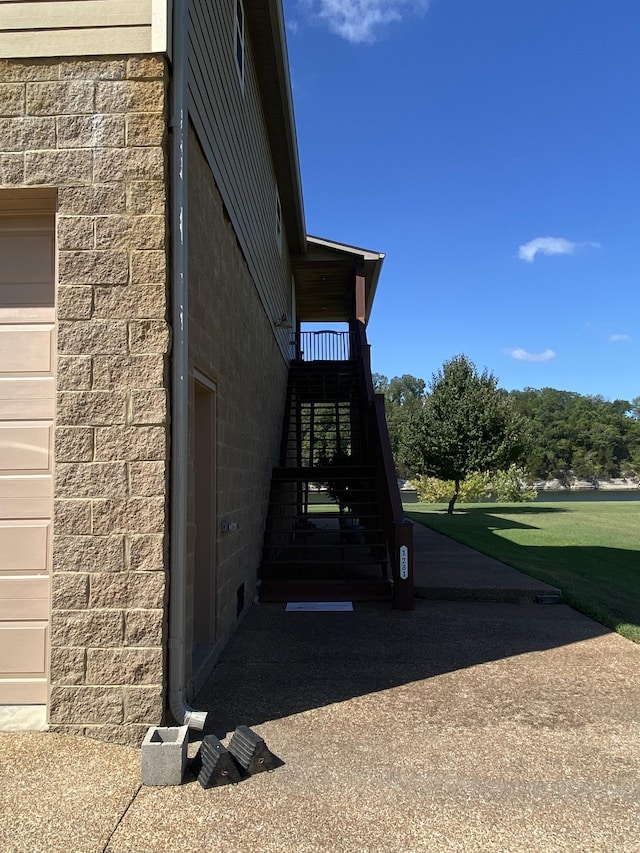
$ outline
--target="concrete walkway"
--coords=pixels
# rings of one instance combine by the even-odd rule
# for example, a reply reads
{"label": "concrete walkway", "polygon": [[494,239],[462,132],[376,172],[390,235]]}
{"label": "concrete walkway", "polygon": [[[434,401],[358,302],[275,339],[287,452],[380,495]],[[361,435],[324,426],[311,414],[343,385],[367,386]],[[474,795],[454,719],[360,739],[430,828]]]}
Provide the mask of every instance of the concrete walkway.
{"label": "concrete walkway", "polygon": [[[43,733],[0,734],[0,850],[132,853],[223,853],[321,853],[412,853],[448,851],[563,851],[596,853],[640,851],[640,648],[563,605],[446,600],[419,599],[414,613],[400,613],[378,604],[354,604],[354,613],[286,612],[282,604],[251,608],[196,703],[209,711],[215,733],[224,738],[240,723],[258,730],[285,765],[235,785],[205,791],[189,777],[177,788],[140,788],[139,750]],[[474,577],[474,557],[448,540],[421,557],[415,574],[421,589],[450,590]],[[537,582],[515,578],[507,567],[492,567],[491,589],[523,589]],[[418,527],[417,543],[429,544]]]}

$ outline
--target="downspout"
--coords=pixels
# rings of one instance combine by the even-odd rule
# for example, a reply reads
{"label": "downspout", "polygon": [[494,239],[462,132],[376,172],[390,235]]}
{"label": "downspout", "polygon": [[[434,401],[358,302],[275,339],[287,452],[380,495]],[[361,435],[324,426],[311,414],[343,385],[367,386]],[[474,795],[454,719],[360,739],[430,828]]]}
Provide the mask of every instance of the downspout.
{"label": "downspout", "polygon": [[172,714],[178,723],[199,730],[204,729],[207,713],[187,706],[185,699],[186,558],[187,552],[187,499],[189,374],[188,303],[188,235],[187,208],[188,195],[187,174],[188,120],[188,0],[173,0],[171,127],[171,176],[170,193],[171,229],[172,362],[171,409],[171,482],[169,624],[168,655],[169,705]]}

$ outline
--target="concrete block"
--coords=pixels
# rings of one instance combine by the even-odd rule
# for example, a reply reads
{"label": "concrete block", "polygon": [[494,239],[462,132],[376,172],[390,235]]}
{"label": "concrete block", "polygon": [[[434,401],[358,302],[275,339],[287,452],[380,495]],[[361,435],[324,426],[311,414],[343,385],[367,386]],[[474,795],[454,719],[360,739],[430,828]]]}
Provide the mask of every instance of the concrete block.
{"label": "concrete block", "polygon": [[143,741],[141,751],[141,764],[142,784],[147,785],[161,786],[180,785],[182,780],[187,758],[188,732],[188,726],[172,727],[156,727],[152,726],[148,730]]}

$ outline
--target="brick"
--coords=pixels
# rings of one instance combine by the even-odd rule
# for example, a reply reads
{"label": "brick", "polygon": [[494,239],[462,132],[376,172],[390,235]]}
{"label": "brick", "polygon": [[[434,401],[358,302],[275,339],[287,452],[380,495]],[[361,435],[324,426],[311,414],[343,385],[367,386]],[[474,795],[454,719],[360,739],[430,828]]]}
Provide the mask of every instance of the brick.
{"label": "brick", "polygon": [[108,285],[123,285],[127,283],[129,275],[129,262],[127,252],[121,251],[108,250],[104,251],[60,252],[59,257],[59,285],[83,284]]}
{"label": "brick", "polygon": [[164,110],[165,94],[164,82],[160,80],[145,81],[137,80],[125,80],[127,81],[96,82],[96,108],[99,113],[156,113]]}
{"label": "brick", "polygon": [[155,424],[159,425],[166,424],[168,413],[168,399],[166,390],[134,390],[131,394],[131,423],[141,425],[146,424],[151,425]]}
{"label": "brick", "polygon": [[162,427],[151,427],[143,426],[122,428],[118,426],[114,427],[97,428],[96,433],[96,460],[163,460],[167,454],[167,439],[166,430]]}
{"label": "brick", "polygon": [[128,324],[129,332],[129,347],[131,352],[136,354],[151,353],[164,353],[168,351],[170,342],[169,329],[168,325],[164,321],[158,320],[133,320]]}
{"label": "brick", "polygon": [[165,166],[165,156],[161,148],[147,148],[109,149],[98,149],[95,153],[93,178],[96,183],[127,180],[164,180]]}
{"label": "brick", "polygon": [[55,148],[55,122],[53,118],[19,117],[21,118],[0,118],[0,151],[15,152],[34,149]]}
{"label": "brick", "polygon": [[95,248],[94,221],[92,217],[82,216],[75,216],[71,217],[59,215],[57,225],[57,239],[59,251],[72,250],[91,250]]}
{"label": "brick", "polygon": [[89,356],[78,357],[74,356],[58,356],[57,384],[59,391],[78,391],[89,390],[91,386],[92,369],[91,360]]}
{"label": "brick", "polygon": [[163,677],[163,654],[161,648],[126,648],[122,649],[88,649],[87,654],[87,663],[86,678],[88,683],[98,685],[145,685],[162,683]]}
{"label": "brick", "polygon": [[122,536],[99,537],[95,536],[76,536],[56,535],[54,539],[53,566],[55,572],[114,573],[124,571],[125,561],[124,541]]}
{"label": "brick", "polygon": [[0,80],[7,82],[22,82],[44,80],[55,80],[58,76],[58,63],[56,60],[44,59],[13,59],[9,60],[5,59],[0,59]]}
{"label": "brick", "polygon": [[166,548],[165,537],[161,535],[152,534],[127,536],[130,571],[135,572],[147,571],[160,572],[166,568]]}
{"label": "brick", "polygon": [[88,575],[75,573],[54,573],[52,577],[52,608],[56,610],[62,609],[69,610],[79,610],[86,609],[89,599],[89,588]]}
{"label": "brick", "polygon": [[90,115],[77,115],[63,116],[56,119],[57,133],[57,147],[61,149],[110,147],[114,148],[123,147],[125,143],[125,122],[123,116],[111,116],[94,113]]}
{"label": "brick", "polygon": [[66,462],[88,462],[93,461],[94,445],[94,435],[93,428],[88,427],[74,428],[58,427],[55,432],[55,458],[57,463]]}
{"label": "brick", "polygon": [[126,397],[124,393],[101,391],[82,391],[78,392],[62,392],[57,395],[57,424],[71,426],[78,425],[92,425],[99,426],[103,425],[124,424],[126,420]]}
{"label": "brick", "polygon": [[[60,320],[90,320],[93,312],[93,292],[90,286],[76,286],[67,287],[63,286],[58,288],[57,306],[57,315]],[[59,341],[59,349],[63,352],[69,351],[65,342],[68,332]]]}
{"label": "brick", "polygon": [[163,216],[121,216],[96,217],[95,227],[96,233],[96,248],[101,249],[122,249],[155,250],[164,248],[165,232],[165,221]]}
{"label": "brick", "polygon": [[24,183],[25,159],[25,154],[4,153],[0,153],[0,185],[7,185],[12,186]]}
{"label": "brick", "polygon": [[110,535],[116,533],[160,533],[164,532],[166,520],[165,501],[163,497],[133,498],[125,500],[115,500],[95,501],[93,505],[93,529],[95,535]]}
{"label": "brick", "polygon": [[55,648],[51,650],[50,669],[50,683],[53,685],[63,684],[68,685],[81,684],[85,682],[86,653],[84,649],[74,648]]}
{"label": "brick", "polygon": [[146,497],[165,496],[167,489],[166,464],[162,461],[134,461],[129,463],[129,492],[134,497]]}
{"label": "brick", "polygon": [[51,624],[51,640],[52,648],[63,646],[68,647],[121,647],[123,636],[123,613],[119,610],[108,610],[53,610]]}
{"label": "brick", "polygon": [[63,321],[58,324],[58,352],[68,355],[95,354],[119,354],[127,352],[127,326],[122,320],[96,320],[89,322],[77,322]]}
{"label": "brick", "polygon": [[58,207],[60,214],[73,215],[88,215],[103,214],[107,212],[116,213],[125,211],[125,186],[123,182],[119,183],[77,187],[63,187],[59,190],[58,199]]}
{"label": "brick", "polygon": [[165,573],[161,572],[123,572],[121,573],[96,573],[91,576],[90,584],[89,607],[94,608],[114,608],[126,610],[133,609],[154,612],[164,606],[166,587]]}
{"label": "brick", "polygon": [[164,251],[138,251],[131,254],[131,284],[165,284],[167,276],[167,258]]}
{"label": "brick", "polygon": [[25,114],[25,86],[20,83],[0,83],[0,116],[4,116],[8,117],[15,116],[20,116]]}
{"label": "brick", "polygon": [[118,688],[83,686],[53,686],[51,690],[49,709],[50,721],[54,724],[63,722],[67,725],[108,722],[113,723],[121,723],[123,719],[123,705],[122,690]]}
{"label": "brick", "polygon": [[27,83],[26,94],[27,112],[31,115],[45,115],[49,116],[67,114],[86,114],[94,112],[94,95],[95,87],[93,81],[81,80],[41,82]]}
{"label": "brick", "polygon": [[126,145],[131,147],[136,146],[160,146],[164,143],[167,130],[166,122],[164,116],[146,113],[132,114],[126,117]]}
{"label": "brick", "polygon": [[162,387],[164,382],[164,358],[159,355],[146,355],[126,356],[116,355],[110,356],[96,355],[94,359],[94,373],[93,378],[94,388],[99,389],[120,388],[124,386],[137,389]]}
{"label": "brick", "polygon": [[124,723],[147,722],[151,725],[154,721],[161,720],[163,712],[163,694],[160,685],[149,687],[125,687],[123,691],[124,695]]}
{"label": "brick", "polygon": [[59,185],[88,184],[92,181],[93,155],[91,150],[81,150],[45,151],[27,151],[25,155],[25,183],[32,185]]}
{"label": "brick", "polygon": [[130,79],[163,79],[165,72],[165,64],[163,59],[153,56],[138,56],[127,59],[126,76]]}
{"label": "brick", "polygon": [[[60,463],[56,465],[55,480],[55,493],[57,497],[81,498],[85,497],[98,498],[110,498],[125,497],[127,488],[125,464],[120,462],[95,462],[93,463]],[[95,507],[94,509],[94,526],[95,524]]]}
{"label": "brick", "polygon": [[75,536],[91,534],[91,502],[87,500],[78,500],[60,499],[54,501],[54,551],[56,547],[57,538],[64,535]]}
{"label": "brick", "polygon": [[98,80],[99,79],[111,79],[115,80],[124,78],[126,73],[126,60],[122,59],[110,59],[104,60],[86,59],[74,59],[60,62],[59,69],[59,76],[61,80],[68,79],[81,79],[86,78]]}
{"label": "brick", "polygon": [[133,318],[149,319],[154,318],[159,319],[164,318],[166,311],[166,291],[164,285],[148,285],[140,287],[131,286],[111,288],[96,287],[94,291],[94,317],[99,318],[108,317],[113,319],[120,318],[126,319]]}
{"label": "brick", "polygon": [[163,609],[158,608],[149,610],[139,609],[135,610],[131,609],[125,611],[124,646],[154,646],[161,645],[163,641],[165,613]]}

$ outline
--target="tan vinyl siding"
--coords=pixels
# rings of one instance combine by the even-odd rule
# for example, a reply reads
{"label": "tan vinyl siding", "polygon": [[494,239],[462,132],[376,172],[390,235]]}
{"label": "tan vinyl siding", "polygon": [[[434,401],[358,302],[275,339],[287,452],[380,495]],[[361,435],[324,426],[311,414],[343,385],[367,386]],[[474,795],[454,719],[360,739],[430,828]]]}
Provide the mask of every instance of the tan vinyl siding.
{"label": "tan vinyl siding", "polygon": [[[191,99],[192,121],[224,202],[268,318],[272,322],[284,313],[291,318],[291,289],[286,239],[279,250],[276,233],[276,181],[252,57],[249,33],[245,32],[245,85],[240,82],[235,59],[234,28],[234,0],[193,0],[190,11],[189,87]],[[289,330],[283,328],[275,331],[283,352],[287,353]]]}
{"label": "tan vinyl siding", "polygon": [[168,0],[25,0],[0,0],[0,58],[12,58],[137,53],[167,51],[167,38]]}

